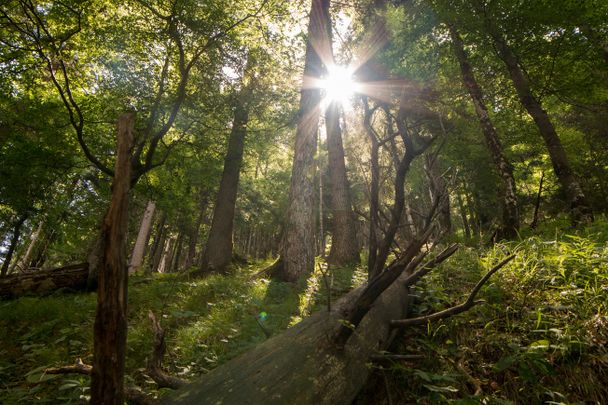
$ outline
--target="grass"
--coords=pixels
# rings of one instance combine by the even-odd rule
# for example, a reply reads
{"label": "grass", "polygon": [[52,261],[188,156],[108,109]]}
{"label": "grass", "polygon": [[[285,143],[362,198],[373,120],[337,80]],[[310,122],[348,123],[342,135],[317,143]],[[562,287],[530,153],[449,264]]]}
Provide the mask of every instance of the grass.
{"label": "grass", "polygon": [[375,395],[362,396],[364,403],[387,403],[388,397],[401,399],[402,403],[497,404],[601,404],[608,398],[608,250],[608,225],[601,219],[591,227],[581,230],[544,229],[517,242],[502,243],[482,252],[466,247],[417,287],[415,293],[420,297],[415,311],[420,315],[445,308],[465,299],[470,289],[484,272],[511,252],[516,253],[516,259],[496,274],[484,288],[479,296],[487,301],[460,316],[404,331],[396,344],[399,352],[422,354],[426,358],[420,362],[395,364],[376,373],[376,383],[389,388],[377,390]]}
{"label": "grass", "polygon": [[[547,226],[533,234],[529,232],[518,241],[498,244],[485,250],[465,246],[452,258],[426,277],[414,290],[417,300],[414,315],[422,315],[463,301],[484,272],[511,252],[517,253],[516,259],[492,277],[478,296],[487,302],[457,317],[402,331],[395,342],[395,352],[425,355],[422,361],[398,363],[379,369],[357,403],[374,404],[390,403],[511,404],[568,404],[601,403],[608,397],[608,282],[608,224],[601,220],[592,226],[578,231]],[[324,263],[318,261],[314,275],[295,286],[252,276],[268,263],[261,263],[235,268],[229,276],[213,276],[200,280],[190,280],[174,275],[135,276],[130,279],[127,381],[157,395],[162,395],[142,372],[152,347],[152,337],[147,313],[151,310],[160,317],[167,333],[168,353],[165,364],[169,372],[190,380],[225,362],[327,305],[329,284],[333,300],[363,282],[366,277],[361,268],[333,268],[324,276]],[[78,356],[86,363],[92,363],[92,334],[95,306],[95,293],[68,294],[58,293],[45,297],[27,297],[0,303],[0,403],[84,403],[88,393],[88,377],[44,375],[45,368],[73,363]]]}

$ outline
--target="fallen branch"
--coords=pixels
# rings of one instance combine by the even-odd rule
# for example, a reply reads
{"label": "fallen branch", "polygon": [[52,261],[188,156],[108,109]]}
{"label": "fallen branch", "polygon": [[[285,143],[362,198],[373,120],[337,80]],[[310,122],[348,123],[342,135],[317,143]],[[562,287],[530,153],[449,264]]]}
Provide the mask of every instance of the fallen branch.
{"label": "fallen branch", "polygon": [[418,270],[405,279],[403,283],[406,286],[410,286],[417,282],[421,278],[431,271],[435,267],[441,263],[446,260],[451,256],[458,250],[459,246],[458,244],[453,244],[444,250],[435,257],[427,262],[427,263]]}
{"label": "fallen branch", "polygon": [[152,354],[147,366],[146,373],[158,386],[158,388],[169,388],[176,389],[186,385],[188,381],[170,375],[165,373],[162,368],[162,360],[166,352],[165,333],[159,322],[152,311],[149,311],[148,316],[152,324],[152,329],[154,336],[154,346]]}
{"label": "fallen branch", "polygon": [[393,327],[399,328],[409,326],[424,324],[428,322],[453,316],[461,313],[469,309],[480,302],[475,300],[475,298],[480,289],[493,274],[513,259],[516,255],[511,255],[505,259],[489,271],[476,285],[471,292],[467,300],[463,303],[447,309],[425,316],[415,318],[396,320],[392,320],[389,324]]}
{"label": "fallen branch", "polygon": [[81,359],[82,358],[78,358],[75,364],[70,366],[56,367],[49,368],[45,370],[45,374],[75,374],[90,375],[92,371],[92,366],[83,363]]}
{"label": "fallen branch", "polygon": [[[78,358],[74,365],[58,367],[52,367],[45,370],[45,374],[78,374],[91,376],[92,370],[92,366],[82,362],[81,358]],[[153,404],[153,400],[140,389],[136,387],[125,387],[124,392],[125,397],[128,403],[138,405],[149,405]]]}
{"label": "fallen branch", "polygon": [[420,360],[426,357],[423,355],[409,355],[387,354],[380,354],[376,355],[369,356],[372,362],[382,362],[401,361],[405,361]]}

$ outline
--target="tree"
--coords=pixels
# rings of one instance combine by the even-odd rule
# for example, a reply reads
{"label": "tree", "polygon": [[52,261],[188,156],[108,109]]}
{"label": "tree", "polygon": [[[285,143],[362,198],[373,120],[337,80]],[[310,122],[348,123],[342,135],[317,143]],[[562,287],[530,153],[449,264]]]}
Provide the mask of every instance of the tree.
{"label": "tree", "polygon": [[329,54],[329,40],[326,33],[329,21],[329,0],[313,0],[310,12],[303,78],[295,142],[293,163],[288,205],[283,233],[281,255],[281,265],[275,273],[277,277],[287,281],[296,281],[303,275],[312,271],[314,264],[314,218],[313,214],[314,190],[314,157],[316,149],[318,127],[320,114],[321,90],[315,81],[320,79],[326,70],[323,61]]}

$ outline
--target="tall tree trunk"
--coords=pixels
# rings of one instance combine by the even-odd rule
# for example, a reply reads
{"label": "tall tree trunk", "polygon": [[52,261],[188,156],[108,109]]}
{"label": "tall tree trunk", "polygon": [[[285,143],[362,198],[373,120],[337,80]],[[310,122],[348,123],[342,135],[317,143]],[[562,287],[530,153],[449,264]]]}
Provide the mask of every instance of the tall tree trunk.
{"label": "tall tree trunk", "polygon": [[125,114],[118,119],[118,134],[117,157],[114,178],[112,185],[112,197],[109,209],[105,216],[102,228],[103,255],[101,261],[98,284],[97,307],[94,330],[93,368],[91,378],[91,404],[124,405],[124,378],[127,332],[127,291],[128,283],[127,250],[128,206],[131,172],[130,158],[133,141],[134,114]]}
{"label": "tall tree trunk", "polygon": [[326,123],[328,158],[328,165],[331,182],[332,202],[332,242],[328,259],[328,263],[339,265],[355,264],[359,262],[359,252],[355,228],[355,218],[352,209],[349,187],[346,170],[342,134],[339,121],[339,101],[332,101],[326,112]]}
{"label": "tall tree trunk", "polygon": [[379,169],[379,142],[371,123],[373,110],[369,110],[368,101],[364,100],[365,115],[364,118],[364,125],[367,134],[370,140],[371,146],[370,162],[371,168],[370,199],[369,231],[368,264],[368,276],[370,279],[376,262],[377,254],[377,248],[378,240],[377,235],[379,223],[379,178],[380,174]]}
{"label": "tall tree trunk", "polygon": [[500,235],[506,238],[512,238],[516,236],[519,229],[519,216],[517,202],[516,186],[512,166],[505,156],[498,134],[489,116],[487,108],[483,100],[483,93],[475,77],[461,38],[455,26],[449,25],[450,34],[452,39],[454,52],[459,63],[463,82],[469,93],[474,105],[475,109],[485,140],[486,144],[502,182],[500,197],[502,209],[502,223]]}
{"label": "tall tree trunk", "polygon": [[162,249],[162,252],[159,263],[156,269],[159,273],[168,273],[170,270],[172,256],[174,237],[165,237],[165,242]]}
{"label": "tall tree trunk", "polygon": [[132,253],[129,265],[129,272],[130,274],[141,269],[146,248],[149,242],[154,213],[156,206],[154,201],[149,201],[145,210],[140,226],[137,238]]}
{"label": "tall tree trunk", "polygon": [[3,264],[0,270],[0,277],[3,277],[7,275],[11,261],[20,237],[22,227],[28,216],[26,213],[18,217],[13,227],[13,232],[8,250],[4,258]]}
{"label": "tall tree trunk", "polygon": [[233,248],[233,233],[235,209],[241,165],[242,165],[244,145],[249,117],[249,105],[253,90],[249,82],[237,97],[232,128],[228,144],[228,148],[224,163],[224,168],[218,193],[216,199],[211,227],[204,255],[201,273],[224,272],[232,260]]}
{"label": "tall tree trunk", "polygon": [[288,205],[282,245],[282,264],[275,273],[278,278],[293,282],[312,271],[314,266],[314,215],[313,211],[314,197],[314,161],[320,112],[321,92],[319,88],[314,85],[314,81],[320,78],[325,71],[321,57],[329,54],[329,41],[327,37],[327,25],[329,21],[329,0],[312,0],[305,58],[304,77],[301,92],[299,116],[295,140],[294,155]]}
{"label": "tall tree trunk", "polygon": [[[326,245],[325,232],[324,221],[324,217],[325,213],[323,208],[324,206],[324,199],[323,176],[323,170],[321,166],[321,161],[322,160],[318,159],[317,164],[317,170],[319,185],[319,206],[318,204],[319,214],[318,216],[319,220],[319,233],[318,240],[319,238],[318,249],[319,254],[323,257],[325,256]],[[318,150],[319,156],[321,148],[319,136],[318,139]]]}
{"label": "tall tree trunk", "polygon": [[565,151],[553,125],[547,113],[542,107],[541,103],[533,94],[528,80],[523,71],[515,54],[497,28],[488,23],[490,33],[499,56],[505,64],[520,100],[523,105],[536,124],[546,145],[554,170],[568,201],[572,220],[575,223],[593,221],[593,212],[571,167]]}

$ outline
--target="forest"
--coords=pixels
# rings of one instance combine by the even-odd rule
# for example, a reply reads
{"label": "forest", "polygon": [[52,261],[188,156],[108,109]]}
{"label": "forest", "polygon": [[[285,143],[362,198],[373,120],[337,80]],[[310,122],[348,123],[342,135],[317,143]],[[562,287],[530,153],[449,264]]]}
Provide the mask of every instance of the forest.
{"label": "forest", "polygon": [[608,399],[608,27],[608,3],[604,0],[32,0],[0,0],[0,404],[372,404],[603,404]]}

